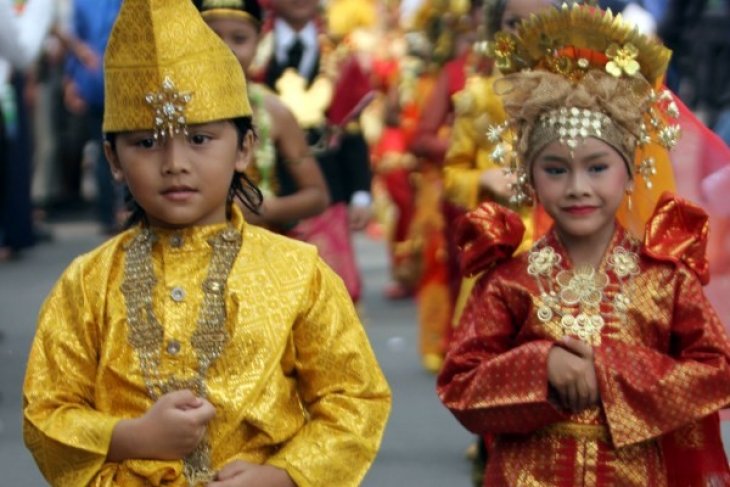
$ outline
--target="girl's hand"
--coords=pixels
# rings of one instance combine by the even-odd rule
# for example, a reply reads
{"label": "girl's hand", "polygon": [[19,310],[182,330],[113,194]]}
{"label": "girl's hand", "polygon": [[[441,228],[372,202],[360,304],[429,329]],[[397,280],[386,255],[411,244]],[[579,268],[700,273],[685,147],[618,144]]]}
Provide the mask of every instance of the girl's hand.
{"label": "girl's hand", "polygon": [[482,172],[479,178],[479,185],[481,190],[487,194],[489,198],[499,201],[508,201],[512,193],[512,186],[516,181],[516,176],[509,174],[505,174],[504,170],[500,168],[498,169],[489,169]]}
{"label": "girl's hand", "polygon": [[207,487],[296,487],[296,485],[289,476],[286,471],[269,465],[258,465],[240,461],[235,461],[226,465],[218,472],[214,481],[207,484]]}
{"label": "girl's hand", "polygon": [[548,357],[548,380],[558,393],[562,406],[574,412],[578,412],[599,403],[599,394],[593,358],[593,350],[589,345],[579,340],[570,337],[566,337],[550,350]]}
{"label": "girl's hand", "polygon": [[115,462],[132,459],[180,460],[192,452],[204,437],[208,424],[215,415],[215,407],[205,399],[196,397],[190,390],[181,390],[162,395],[149,410],[140,418],[120,421],[115,427],[108,455],[109,460]]}

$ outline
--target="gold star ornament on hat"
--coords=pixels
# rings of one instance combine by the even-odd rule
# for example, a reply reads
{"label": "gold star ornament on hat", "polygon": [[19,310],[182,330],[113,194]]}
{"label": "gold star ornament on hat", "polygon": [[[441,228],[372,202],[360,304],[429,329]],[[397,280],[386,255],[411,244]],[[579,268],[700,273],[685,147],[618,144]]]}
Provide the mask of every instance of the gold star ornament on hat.
{"label": "gold star ornament on hat", "polygon": [[206,24],[190,0],[125,0],[112,31],[104,58],[105,90],[105,106],[103,128],[105,133],[144,130],[152,130],[156,138],[170,136],[185,131],[188,125],[248,116],[252,113],[247,96],[245,77],[240,65],[228,47]]}

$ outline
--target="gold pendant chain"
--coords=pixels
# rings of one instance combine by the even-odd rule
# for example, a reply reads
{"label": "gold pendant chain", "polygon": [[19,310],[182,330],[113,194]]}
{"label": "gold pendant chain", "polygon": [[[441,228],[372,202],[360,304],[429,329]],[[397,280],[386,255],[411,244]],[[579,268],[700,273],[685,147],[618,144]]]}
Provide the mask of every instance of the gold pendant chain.
{"label": "gold pendant chain", "polygon": [[[132,241],[127,248],[124,278],[121,289],[125,299],[129,329],[128,340],[137,353],[140,366],[149,397],[154,400],[171,391],[189,389],[200,397],[207,397],[205,378],[209,369],[221,354],[230,338],[226,329],[225,288],[228,276],[241,245],[241,235],[235,228],[229,227],[207,240],[213,249],[207,276],[202,284],[203,300],[195,330],[190,341],[198,360],[196,377],[190,378],[179,378],[173,375],[164,379],[160,377],[159,369],[164,338],[164,329],[154,314],[153,305],[153,292],[156,282],[152,260],[152,248],[157,241],[157,236],[149,229],[144,229]],[[213,479],[214,473],[211,468],[210,445],[205,438],[191,454],[184,459],[184,473],[191,487]]]}
{"label": "gold pendant chain", "polygon": [[[563,267],[562,258],[553,248],[542,241],[535,245],[528,256],[528,272],[536,281],[541,295],[536,317],[545,324],[552,322],[557,317],[564,333],[574,335],[595,345],[600,343],[600,333],[605,324],[607,318],[614,318],[622,322],[626,321],[626,314],[630,305],[630,299],[624,292],[625,285],[631,278],[639,273],[638,242],[628,237],[622,244],[616,246],[606,260],[605,269],[584,265],[568,270]],[[610,278],[608,272],[615,276],[615,281]]]}

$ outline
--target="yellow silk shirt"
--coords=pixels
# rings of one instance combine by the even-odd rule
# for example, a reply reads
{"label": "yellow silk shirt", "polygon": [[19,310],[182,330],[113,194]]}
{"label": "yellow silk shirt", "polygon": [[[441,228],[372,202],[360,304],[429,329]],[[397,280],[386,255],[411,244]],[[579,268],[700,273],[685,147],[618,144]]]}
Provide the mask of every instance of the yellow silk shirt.
{"label": "yellow silk shirt", "polygon": [[[226,323],[229,340],[205,377],[207,399],[216,407],[216,416],[207,427],[212,467],[217,470],[235,459],[284,468],[298,486],[358,486],[377,452],[390,408],[390,392],[342,282],[318,257],[315,248],[246,224],[237,209],[230,224],[242,234],[242,243],[227,280],[225,295]],[[24,387],[24,439],[46,479],[54,486],[187,486],[181,461],[129,460],[117,465],[106,461],[113,428],[120,419],[142,416],[153,404],[147,392],[136,351],[129,342],[125,298],[120,288],[124,277],[126,247],[141,230],[137,226],[75,260],[64,273],[41,308],[37,332],[31,350]],[[156,231],[158,239],[151,250],[156,283],[152,299],[155,315],[164,329],[159,376],[195,377],[197,361],[191,342],[203,298],[201,287],[212,253],[208,238],[226,228],[224,224],[175,231]]]}
{"label": "yellow silk shirt", "polygon": [[494,146],[487,138],[487,131],[490,125],[502,123],[506,117],[500,100],[493,88],[495,76],[474,75],[469,77],[464,88],[453,96],[456,115],[448,151],[445,157],[444,168],[444,190],[446,198],[458,206],[467,209],[474,209],[480,201],[479,179],[482,172],[489,169],[499,169],[490,156]]}

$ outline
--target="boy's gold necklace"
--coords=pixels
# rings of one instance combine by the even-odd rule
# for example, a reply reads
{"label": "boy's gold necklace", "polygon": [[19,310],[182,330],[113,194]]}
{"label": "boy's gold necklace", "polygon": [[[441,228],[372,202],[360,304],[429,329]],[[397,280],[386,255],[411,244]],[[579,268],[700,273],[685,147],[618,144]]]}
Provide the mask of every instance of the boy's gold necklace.
{"label": "boy's gold necklace", "polygon": [[[164,329],[154,314],[153,303],[153,294],[156,283],[152,259],[152,248],[158,239],[151,229],[145,228],[128,244],[125,265],[124,278],[121,289],[125,299],[129,329],[128,340],[137,354],[148,395],[154,400],[169,392],[188,388],[201,397],[207,397],[205,381],[208,370],[221,354],[229,339],[226,327],[225,290],[227,279],[241,245],[241,234],[234,228],[230,226],[207,240],[213,249],[207,276],[202,284],[203,301],[198,318],[197,326],[190,340],[198,360],[196,376],[191,378],[179,378],[174,375],[163,379],[159,374],[161,351],[163,347]],[[213,480],[214,473],[211,468],[210,445],[205,438],[193,452],[184,459],[184,474],[192,487]]]}

